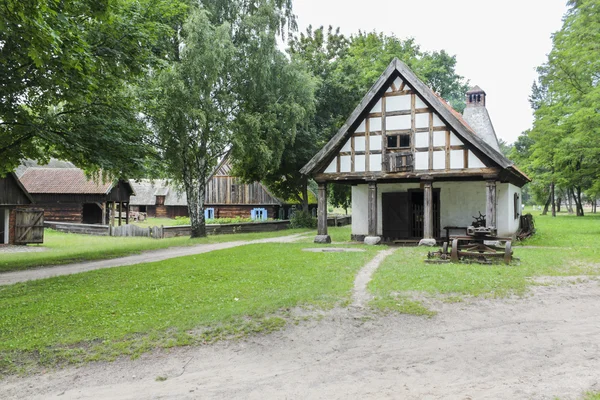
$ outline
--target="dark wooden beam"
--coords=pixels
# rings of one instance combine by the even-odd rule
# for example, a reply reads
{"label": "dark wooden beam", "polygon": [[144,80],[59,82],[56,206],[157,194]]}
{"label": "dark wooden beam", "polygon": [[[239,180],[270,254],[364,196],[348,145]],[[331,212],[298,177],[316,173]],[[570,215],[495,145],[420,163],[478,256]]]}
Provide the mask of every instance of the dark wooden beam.
{"label": "dark wooden beam", "polygon": [[497,222],[496,220],[497,216],[496,203],[497,199],[496,186],[496,180],[488,180],[486,183],[486,227],[492,227],[497,228]]}
{"label": "dark wooden beam", "polygon": [[368,184],[368,236],[374,237],[377,236],[377,182],[373,181],[369,181]]}

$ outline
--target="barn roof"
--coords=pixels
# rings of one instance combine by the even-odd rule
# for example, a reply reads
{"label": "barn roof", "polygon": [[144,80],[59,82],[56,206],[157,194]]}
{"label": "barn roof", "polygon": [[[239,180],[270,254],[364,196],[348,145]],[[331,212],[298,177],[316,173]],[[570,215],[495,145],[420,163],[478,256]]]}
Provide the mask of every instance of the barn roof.
{"label": "barn roof", "polygon": [[32,194],[108,194],[114,187],[113,182],[103,182],[90,179],[86,176],[84,171],[78,168],[28,168],[22,175],[20,179],[27,191]]}
{"label": "barn roof", "polygon": [[156,196],[165,196],[165,206],[187,206],[187,197],[185,192],[178,190],[166,180],[155,180],[143,179],[139,181],[130,180],[129,183],[134,188],[135,196],[130,197],[130,204],[135,206],[152,205],[156,205]]}
{"label": "barn roof", "polygon": [[513,163],[491,146],[482,138],[477,135],[472,127],[467,123],[463,117],[437,95],[424,83],[402,62],[395,57],[381,76],[363,98],[360,103],[337,133],[300,171],[304,174],[313,174],[336,154],[352,131],[380,97],[394,78],[400,76],[407,84],[418,93],[455,132],[458,136],[475,147],[501,168],[509,170],[513,173],[520,175],[519,171],[513,168]]}

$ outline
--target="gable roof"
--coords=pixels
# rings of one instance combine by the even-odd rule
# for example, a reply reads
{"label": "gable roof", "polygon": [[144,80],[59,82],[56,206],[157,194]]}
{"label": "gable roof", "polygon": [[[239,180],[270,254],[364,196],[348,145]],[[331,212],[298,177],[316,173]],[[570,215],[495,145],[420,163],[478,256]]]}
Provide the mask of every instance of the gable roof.
{"label": "gable roof", "polygon": [[135,195],[130,197],[130,204],[135,206],[146,205],[156,205],[156,196],[165,196],[164,206],[187,206],[187,197],[184,191],[178,191],[174,185],[165,180],[153,180],[143,179],[139,181],[130,180],[129,183],[134,189]]}
{"label": "gable roof", "polygon": [[7,174],[4,178],[0,177],[0,205],[21,205],[35,203],[29,192],[25,188],[15,172],[12,172]]}
{"label": "gable roof", "polygon": [[380,77],[363,98],[361,102],[355,109],[345,123],[331,140],[302,168],[300,172],[307,175],[314,173],[327,162],[344,143],[346,138],[351,134],[351,130],[357,125],[383,93],[394,78],[399,76],[415,90],[424,100],[457,135],[480,151],[500,167],[506,169],[511,168],[514,164],[489,145],[473,131],[459,113],[454,110],[417,77],[405,64],[395,57]]}
{"label": "gable roof", "polygon": [[[112,190],[114,186],[112,182],[104,182],[91,180],[86,177],[85,172],[78,168],[28,168],[23,174],[20,179],[23,185],[30,194],[91,194],[106,195]],[[133,191],[130,186],[130,190]]]}

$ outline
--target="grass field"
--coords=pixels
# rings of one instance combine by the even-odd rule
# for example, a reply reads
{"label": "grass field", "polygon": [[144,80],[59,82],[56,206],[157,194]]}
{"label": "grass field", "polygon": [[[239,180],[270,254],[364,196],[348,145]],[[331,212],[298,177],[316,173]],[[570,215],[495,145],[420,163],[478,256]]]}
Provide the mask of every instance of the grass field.
{"label": "grass field", "polygon": [[502,297],[511,294],[523,294],[532,283],[531,278],[538,276],[593,275],[600,274],[600,252],[597,245],[597,239],[600,235],[600,215],[591,214],[582,218],[563,214],[555,218],[548,216],[534,216],[538,233],[518,246],[513,247],[515,254],[521,261],[512,265],[444,264],[425,264],[426,254],[431,249],[415,248],[402,249],[384,261],[368,287],[376,297],[372,305],[378,308],[416,314],[431,315],[432,311],[427,308],[425,304],[415,299],[415,292],[441,298],[445,301],[460,301],[466,296]]}
{"label": "grass field", "polygon": [[230,235],[213,235],[198,239],[191,239],[187,237],[181,237],[157,240],[149,238],[135,237],[113,237],[85,235],[62,233],[47,229],[45,229],[44,245],[33,245],[45,248],[45,251],[20,253],[3,253],[0,257],[0,272],[20,270],[42,266],[65,264],[74,262],[112,258],[139,253],[143,251],[179,246],[188,246],[206,243],[214,243],[243,240],[251,240],[288,235],[308,231],[304,229],[257,233],[250,233]]}
{"label": "grass field", "polygon": [[307,244],[257,244],[158,262],[103,270],[24,283],[0,288],[0,374],[24,371],[34,367],[93,360],[108,360],[120,355],[136,355],[154,348],[203,343],[225,336],[277,329],[285,323],[280,314],[282,310],[297,306],[331,307],[348,301],[356,271],[374,255],[375,247],[363,253],[316,253],[301,251]]}

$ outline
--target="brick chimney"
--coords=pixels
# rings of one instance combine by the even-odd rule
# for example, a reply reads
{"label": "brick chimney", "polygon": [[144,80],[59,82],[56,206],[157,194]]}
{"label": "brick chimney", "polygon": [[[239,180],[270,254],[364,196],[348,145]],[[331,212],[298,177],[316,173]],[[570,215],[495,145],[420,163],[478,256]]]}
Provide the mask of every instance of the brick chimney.
{"label": "brick chimney", "polygon": [[469,90],[466,94],[466,99],[467,107],[486,107],[486,95],[485,91],[478,86],[475,86]]}
{"label": "brick chimney", "polygon": [[486,106],[486,92],[478,86],[475,86],[466,93],[466,106],[463,112],[463,117],[476,134],[478,136],[499,153],[501,153],[493,125],[489,116]]}

